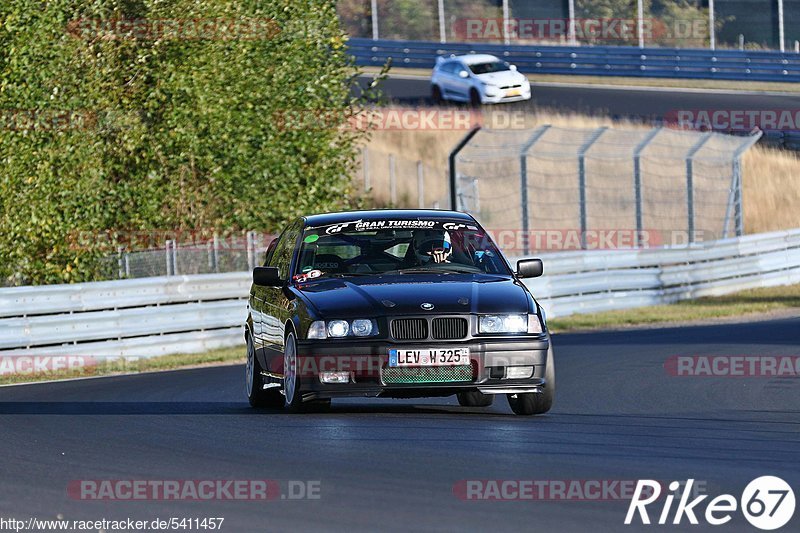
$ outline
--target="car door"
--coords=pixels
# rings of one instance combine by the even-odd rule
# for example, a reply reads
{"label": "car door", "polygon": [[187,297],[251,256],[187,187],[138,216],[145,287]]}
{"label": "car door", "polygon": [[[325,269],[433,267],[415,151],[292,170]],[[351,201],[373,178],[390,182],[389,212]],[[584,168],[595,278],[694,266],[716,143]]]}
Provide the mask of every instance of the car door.
{"label": "car door", "polygon": [[442,65],[440,69],[441,75],[441,86],[444,96],[449,99],[462,98],[459,94],[459,79],[457,73],[460,68],[459,62],[453,61],[448,61]]}
{"label": "car door", "polygon": [[[264,287],[264,294],[261,318],[261,333],[263,341],[266,367],[272,372],[279,371],[282,367],[284,340],[284,330],[286,322],[293,316],[296,303],[289,292],[283,287]],[[302,220],[298,220],[287,227],[273,251],[269,266],[278,268],[280,277],[289,284],[297,242],[303,226]]]}
{"label": "car door", "polygon": [[[251,288],[250,297],[250,302],[252,321],[254,344],[256,350],[259,355],[259,362],[264,365],[264,361],[261,352],[264,348],[263,327],[263,316],[266,293],[266,287],[260,286],[253,284]],[[263,266],[269,266],[275,249],[281,239],[280,235],[271,241],[266,251]]]}

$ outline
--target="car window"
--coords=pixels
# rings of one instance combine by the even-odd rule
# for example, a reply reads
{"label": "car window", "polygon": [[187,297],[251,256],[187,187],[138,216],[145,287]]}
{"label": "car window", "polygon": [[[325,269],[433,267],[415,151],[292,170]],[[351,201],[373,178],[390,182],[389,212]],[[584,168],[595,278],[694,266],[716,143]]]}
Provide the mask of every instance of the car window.
{"label": "car window", "polygon": [[472,72],[477,75],[489,73],[506,71],[510,70],[509,66],[506,62],[500,61],[490,61],[492,62],[478,63],[470,65]]}
{"label": "car window", "polygon": [[510,275],[508,267],[495,245],[481,228],[470,222],[443,219],[421,220],[388,220],[355,221],[305,229],[295,276],[315,278],[325,276],[416,272],[420,270],[441,273],[484,273]]}
{"label": "car window", "polygon": [[452,74],[455,73],[460,66],[457,62],[451,61],[444,63],[440,69],[442,71],[448,74]]}
{"label": "car window", "polygon": [[275,247],[270,262],[270,266],[278,268],[281,279],[288,279],[293,254],[298,235],[300,231],[301,223],[299,221],[290,225],[281,236],[279,242]]}

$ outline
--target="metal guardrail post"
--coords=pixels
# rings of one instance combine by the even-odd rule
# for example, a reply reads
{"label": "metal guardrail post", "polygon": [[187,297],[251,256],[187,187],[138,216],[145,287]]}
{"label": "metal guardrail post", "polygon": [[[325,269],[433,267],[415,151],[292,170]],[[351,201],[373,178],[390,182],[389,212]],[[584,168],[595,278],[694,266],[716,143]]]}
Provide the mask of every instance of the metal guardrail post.
{"label": "metal guardrail post", "polygon": [[520,152],[520,186],[521,192],[520,199],[521,213],[522,247],[523,255],[527,255],[530,253],[529,242],[529,217],[528,206],[529,202],[528,197],[527,166],[527,154],[530,149],[547,131],[551,126],[548,124],[537,128],[523,146]]}
{"label": "metal guardrail post", "polygon": [[450,196],[451,210],[458,210],[457,170],[456,165],[456,158],[458,154],[469,142],[481,128],[480,126],[476,126],[467,133],[451,151],[448,158],[449,170]]}
{"label": "metal guardrail post", "polygon": [[686,183],[687,205],[687,214],[688,244],[694,243],[694,228],[695,224],[694,207],[693,167],[694,156],[711,137],[713,133],[707,132],[701,136],[699,140],[694,143],[687,153],[686,158]]}
{"label": "metal guardrail post", "polygon": [[577,154],[578,158],[579,190],[580,221],[581,231],[581,248],[586,250],[587,244],[586,240],[587,222],[586,187],[585,154],[589,149],[609,127],[605,126],[599,128],[593,132],[587,140],[579,149]]}
{"label": "metal guardrail post", "polygon": [[634,247],[640,247],[643,228],[643,216],[641,182],[641,153],[662,130],[661,126],[650,131],[644,138],[634,149],[633,155],[634,173],[635,214],[636,229],[636,233],[634,237]]}

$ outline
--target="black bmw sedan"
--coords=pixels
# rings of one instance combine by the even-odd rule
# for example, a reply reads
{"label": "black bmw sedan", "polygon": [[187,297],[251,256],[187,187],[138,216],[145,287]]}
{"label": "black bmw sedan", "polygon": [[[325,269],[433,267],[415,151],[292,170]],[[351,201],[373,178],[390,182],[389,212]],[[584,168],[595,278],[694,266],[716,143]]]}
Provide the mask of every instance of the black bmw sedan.
{"label": "black bmw sedan", "polygon": [[553,352],[543,311],[520,279],[542,275],[542,263],[539,259],[520,260],[514,271],[488,235],[470,214],[433,210],[374,210],[315,215],[294,220],[269,246],[264,266],[254,268],[245,333],[247,347],[246,392],[253,407],[283,407],[296,411],[309,404],[328,404],[334,397],[357,396],[405,398],[456,395],[461,406],[488,407],[496,394],[505,394],[514,413],[528,415],[545,413],[553,406],[555,387]]}

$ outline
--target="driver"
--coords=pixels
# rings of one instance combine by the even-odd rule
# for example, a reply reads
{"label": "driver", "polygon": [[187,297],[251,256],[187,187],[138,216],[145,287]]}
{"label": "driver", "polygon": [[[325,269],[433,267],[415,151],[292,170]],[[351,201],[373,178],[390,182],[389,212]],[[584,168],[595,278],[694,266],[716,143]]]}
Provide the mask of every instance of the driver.
{"label": "driver", "polygon": [[417,261],[419,265],[449,263],[452,253],[452,248],[450,236],[448,232],[444,230],[421,230],[415,232],[411,242]]}

